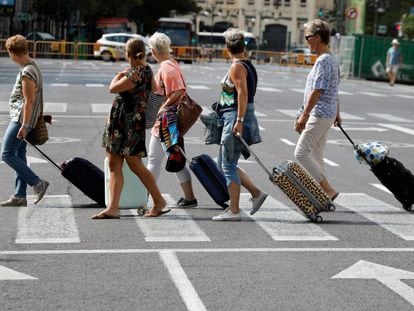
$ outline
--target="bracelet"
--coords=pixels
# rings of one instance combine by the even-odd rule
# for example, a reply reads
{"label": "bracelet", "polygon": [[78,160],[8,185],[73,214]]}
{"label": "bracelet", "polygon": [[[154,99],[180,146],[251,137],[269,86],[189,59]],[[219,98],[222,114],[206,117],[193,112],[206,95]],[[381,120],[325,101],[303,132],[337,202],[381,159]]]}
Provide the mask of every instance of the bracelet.
{"label": "bracelet", "polygon": [[244,121],[244,117],[239,117],[235,120],[238,122],[243,123]]}

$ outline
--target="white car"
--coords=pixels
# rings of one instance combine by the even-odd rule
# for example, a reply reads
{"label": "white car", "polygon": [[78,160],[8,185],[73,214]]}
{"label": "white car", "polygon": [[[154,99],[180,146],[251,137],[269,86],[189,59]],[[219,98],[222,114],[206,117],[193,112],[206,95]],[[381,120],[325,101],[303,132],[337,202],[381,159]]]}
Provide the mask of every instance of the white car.
{"label": "white car", "polygon": [[148,61],[150,61],[151,51],[149,43],[147,39],[141,35],[137,34],[125,33],[108,33],[102,35],[102,37],[98,40],[94,46],[94,56],[98,58],[102,58],[106,62],[110,61],[114,61],[120,59],[125,59],[125,51],[124,49],[127,41],[132,38],[137,38],[143,40],[145,44]]}

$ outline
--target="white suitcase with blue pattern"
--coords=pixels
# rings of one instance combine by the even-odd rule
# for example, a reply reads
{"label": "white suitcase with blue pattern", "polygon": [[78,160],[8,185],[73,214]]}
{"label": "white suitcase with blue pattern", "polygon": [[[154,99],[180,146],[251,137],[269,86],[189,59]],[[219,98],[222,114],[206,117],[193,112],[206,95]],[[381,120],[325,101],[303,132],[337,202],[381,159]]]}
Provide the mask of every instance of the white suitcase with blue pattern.
{"label": "white suitcase with blue pattern", "polygon": [[[147,190],[139,179],[129,168],[128,164],[124,161],[123,169],[124,183],[123,188],[121,194],[119,206],[122,209],[133,209],[142,207],[146,207],[147,203]],[[109,191],[109,162],[106,156],[104,163],[105,185],[105,202],[106,206],[108,205],[110,196]]]}

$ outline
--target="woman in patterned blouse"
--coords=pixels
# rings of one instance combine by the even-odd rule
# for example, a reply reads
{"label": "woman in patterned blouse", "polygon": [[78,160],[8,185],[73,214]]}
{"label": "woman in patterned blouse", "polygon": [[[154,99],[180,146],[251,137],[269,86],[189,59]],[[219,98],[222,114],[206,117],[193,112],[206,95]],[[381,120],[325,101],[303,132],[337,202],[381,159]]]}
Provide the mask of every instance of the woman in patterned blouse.
{"label": "woman in patterned blouse", "polygon": [[339,108],[338,88],[340,79],[339,64],[336,58],[331,52],[329,48],[330,30],[327,23],[319,19],[315,19],[304,25],[305,29],[305,38],[311,50],[317,53],[317,60],[314,65],[308,76],[305,89],[303,105],[298,112],[294,127],[296,131],[300,134],[294,154],[296,158],[320,184],[330,198],[333,200],[338,196],[338,192],[329,184],[324,171],[324,164],[323,155],[327,139],[327,133],[333,124],[337,125],[341,123]]}

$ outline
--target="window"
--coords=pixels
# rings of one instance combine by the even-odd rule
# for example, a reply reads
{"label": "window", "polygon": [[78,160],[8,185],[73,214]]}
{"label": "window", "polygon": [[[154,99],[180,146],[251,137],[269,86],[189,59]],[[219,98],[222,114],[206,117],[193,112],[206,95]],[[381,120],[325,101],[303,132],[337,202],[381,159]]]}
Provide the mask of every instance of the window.
{"label": "window", "polygon": [[254,5],[254,0],[249,0],[248,3],[248,5]]}
{"label": "window", "polygon": [[270,0],[265,0],[264,2],[264,6],[270,6]]}
{"label": "window", "polygon": [[291,3],[291,2],[292,1],[288,0],[283,1],[286,3],[284,3],[286,7],[289,7]]}
{"label": "window", "polygon": [[300,3],[301,8],[302,7],[306,7],[307,3],[307,1],[305,0],[301,0]]}

